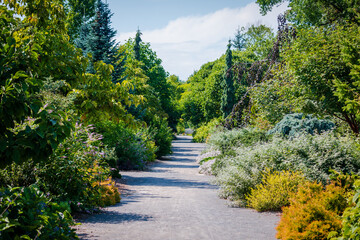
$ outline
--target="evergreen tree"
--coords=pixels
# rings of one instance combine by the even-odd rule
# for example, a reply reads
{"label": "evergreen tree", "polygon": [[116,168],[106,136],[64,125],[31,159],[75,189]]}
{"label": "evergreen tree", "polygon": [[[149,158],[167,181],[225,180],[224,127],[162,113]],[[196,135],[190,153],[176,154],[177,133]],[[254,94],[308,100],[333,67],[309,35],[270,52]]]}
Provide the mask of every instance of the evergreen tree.
{"label": "evergreen tree", "polygon": [[226,56],[226,71],[224,75],[223,86],[223,94],[221,100],[221,110],[223,114],[224,119],[225,118],[231,113],[233,106],[235,102],[235,91],[233,81],[233,77],[231,69],[233,64],[232,65],[232,61],[231,40],[229,40],[229,43],[227,47]]}
{"label": "evergreen tree", "polygon": [[236,48],[236,49],[241,51],[242,50],[245,48],[246,44],[246,37],[245,28],[243,27],[238,27],[237,31],[236,31],[234,39],[232,41],[232,46]]}
{"label": "evergreen tree", "polygon": [[142,34],[140,30],[138,28],[135,38],[134,51],[134,56],[136,60],[140,61],[140,44],[142,41],[141,36]]}
{"label": "evergreen tree", "polygon": [[102,61],[106,63],[110,64],[113,57],[114,57],[115,53],[114,49],[116,46],[114,38],[117,32],[111,27],[111,18],[113,15],[110,10],[107,3],[103,3],[102,0],[97,0],[96,5],[96,10],[95,17],[92,28],[93,26],[94,41],[92,41],[92,46],[93,62]]}

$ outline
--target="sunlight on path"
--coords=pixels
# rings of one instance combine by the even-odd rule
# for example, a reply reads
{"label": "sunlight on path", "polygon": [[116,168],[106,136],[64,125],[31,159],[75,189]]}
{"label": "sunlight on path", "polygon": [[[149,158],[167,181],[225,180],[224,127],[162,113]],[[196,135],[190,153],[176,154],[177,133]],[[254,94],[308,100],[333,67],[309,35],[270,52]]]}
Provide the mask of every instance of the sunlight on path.
{"label": "sunlight on path", "polygon": [[151,166],[149,171],[143,172],[122,172],[123,177],[127,184],[126,188],[122,195],[122,199],[120,204],[107,208],[104,213],[91,216],[85,220],[82,220],[83,224],[78,227],[79,236],[83,239],[162,240],[198,240],[202,239],[225,240],[235,240],[252,239],[256,240],[275,239],[275,227],[280,215],[273,213],[258,213],[249,209],[231,208],[226,205],[226,201],[217,198],[217,187],[209,183],[211,177],[198,174],[198,166],[195,162],[196,158],[204,148],[205,144],[191,143],[191,137],[180,136],[173,143],[173,153],[168,160],[158,161]]}

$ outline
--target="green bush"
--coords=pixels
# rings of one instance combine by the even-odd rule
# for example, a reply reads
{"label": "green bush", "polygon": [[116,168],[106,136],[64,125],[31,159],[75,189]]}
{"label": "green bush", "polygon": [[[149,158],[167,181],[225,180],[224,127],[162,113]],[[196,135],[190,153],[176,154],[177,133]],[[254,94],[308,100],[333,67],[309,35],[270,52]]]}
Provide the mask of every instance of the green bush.
{"label": "green bush", "polygon": [[306,180],[302,174],[295,172],[288,171],[274,172],[268,170],[263,173],[262,183],[256,186],[250,193],[247,197],[248,206],[255,209],[260,212],[267,211],[280,211],[282,207],[289,205],[289,196],[292,194],[297,192],[298,187],[304,184]]}
{"label": "green bush", "polygon": [[351,200],[352,206],[348,207],[347,210],[346,208],[342,217],[343,224],[341,234],[342,232],[341,237],[337,238],[333,238],[331,239],[344,240],[348,240],[359,239],[360,237],[360,184],[360,180],[357,180],[354,185],[355,189],[355,193],[354,196],[352,196]]}
{"label": "green bush", "polygon": [[22,186],[28,186],[35,183],[36,181],[36,173],[35,169],[36,169],[35,165],[32,161],[28,161],[21,164],[12,163],[3,169],[0,169],[0,187],[5,187],[9,186],[13,187]]}
{"label": "green bush", "polygon": [[104,144],[111,148],[115,148],[116,159],[111,159],[114,161],[109,161],[110,166],[114,168],[126,170],[135,169],[144,169],[146,163],[155,160],[155,152],[157,149],[151,135],[145,129],[135,134],[133,129],[128,128],[123,122],[117,123],[109,121],[104,121],[96,124],[96,128],[103,136],[103,140]]}
{"label": "green bush", "polygon": [[285,136],[289,136],[293,137],[305,132],[310,134],[321,133],[331,130],[335,127],[334,123],[328,120],[323,120],[325,119],[320,120],[309,115],[305,115],[302,113],[295,113],[293,114],[289,114],[285,116],[280,122],[276,124],[274,128],[268,131],[268,135],[269,134],[279,133]]}
{"label": "green bush", "polygon": [[40,165],[37,171],[40,186],[46,193],[50,193],[51,197],[58,201],[65,201],[69,202],[73,210],[92,210],[99,206],[99,198],[101,197],[100,188],[96,183],[108,179],[110,172],[104,158],[106,154],[103,150],[101,140],[102,136],[93,132],[93,127],[89,126],[86,127],[81,124],[77,124],[74,131],[71,134],[58,148],[52,155],[48,164]]}
{"label": "green bush", "polygon": [[173,134],[171,129],[168,125],[167,120],[162,118],[155,116],[154,117],[150,124],[149,128],[151,135],[152,135],[156,145],[158,148],[156,152],[156,156],[159,157],[167,155],[171,153],[172,152],[171,147],[172,142],[173,138]]}
{"label": "green bush", "polygon": [[60,204],[52,202],[41,192],[37,186],[32,185],[28,187],[4,188],[0,188],[0,239],[52,239],[78,239],[75,232],[75,230],[70,228],[75,224],[70,214],[70,209],[67,203],[60,203]]}
{"label": "green bush", "polygon": [[303,135],[292,140],[274,137],[272,142],[265,143],[247,147],[239,147],[233,150],[232,154],[219,155],[212,167],[212,171],[216,176],[216,182],[220,185],[221,195],[227,198],[244,201],[246,196],[250,192],[250,188],[253,188],[261,182],[261,173],[267,168],[276,171],[289,170],[302,172],[307,179],[320,181],[326,184],[330,179],[331,169],[345,173],[359,173],[360,167],[360,154],[353,139],[349,137],[336,137],[331,133],[320,135]]}
{"label": "green bush", "polygon": [[216,126],[220,123],[220,120],[216,118],[207,123],[202,125],[193,132],[193,141],[203,143],[201,142],[206,142],[208,138],[209,138],[211,133],[215,130]]}

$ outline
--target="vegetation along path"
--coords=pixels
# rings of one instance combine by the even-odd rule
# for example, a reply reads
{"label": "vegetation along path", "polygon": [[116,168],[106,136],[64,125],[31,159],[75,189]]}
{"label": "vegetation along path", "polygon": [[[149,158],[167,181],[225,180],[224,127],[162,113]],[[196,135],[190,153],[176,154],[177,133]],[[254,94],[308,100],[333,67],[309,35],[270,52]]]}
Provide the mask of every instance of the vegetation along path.
{"label": "vegetation along path", "polygon": [[158,161],[150,167],[149,171],[141,172],[124,172],[123,177],[127,185],[120,204],[106,208],[104,213],[94,215],[82,221],[82,225],[78,227],[79,236],[83,239],[115,239],[130,240],[142,239],[146,240],[157,239],[161,240],[214,239],[224,240],[231,239],[275,239],[275,227],[279,219],[279,215],[275,213],[258,213],[250,209],[234,208],[229,207],[224,200],[217,198],[217,187],[209,183],[211,181],[211,177],[198,174],[198,165],[194,161],[205,145],[191,142],[191,137],[185,136],[180,136],[173,143],[173,153],[168,160]]}

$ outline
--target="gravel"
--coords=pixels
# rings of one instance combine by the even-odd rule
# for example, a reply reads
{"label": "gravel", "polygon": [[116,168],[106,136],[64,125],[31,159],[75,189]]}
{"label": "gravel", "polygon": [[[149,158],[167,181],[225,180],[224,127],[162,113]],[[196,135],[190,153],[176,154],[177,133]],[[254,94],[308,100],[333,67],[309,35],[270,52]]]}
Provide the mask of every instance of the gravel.
{"label": "gravel", "polygon": [[148,171],[140,172],[130,171],[122,172],[124,184],[121,185],[122,198],[121,203],[107,208],[101,213],[79,220],[82,224],[76,228],[81,239],[144,240],[212,240],[244,240],[249,239],[258,240],[275,239],[276,232],[275,228],[280,217],[279,213],[259,213],[250,209],[229,207],[226,200],[219,199],[217,195],[218,187],[210,184],[211,176],[202,175],[198,173],[198,166],[195,159],[205,147],[205,144],[192,143],[190,136],[179,136],[173,143],[173,154],[165,160],[157,161],[151,165]]}

